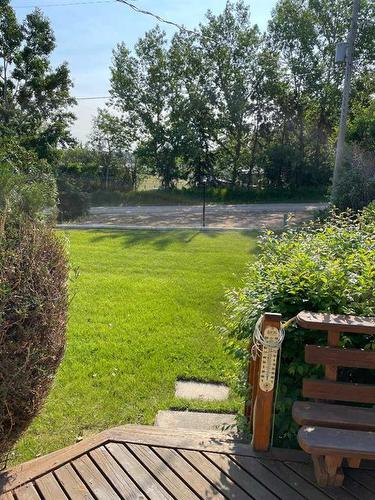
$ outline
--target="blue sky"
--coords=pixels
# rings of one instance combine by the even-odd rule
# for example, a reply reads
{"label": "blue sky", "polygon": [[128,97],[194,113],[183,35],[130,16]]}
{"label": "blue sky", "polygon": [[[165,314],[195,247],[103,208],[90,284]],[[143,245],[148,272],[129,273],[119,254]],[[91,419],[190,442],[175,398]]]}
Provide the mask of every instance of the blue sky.
{"label": "blue sky", "polygon": [[[56,36],[57,46],[52,59],[54,65],[64,61],[68,62],[74,82],[74,95],[78,97],[89,96],[108,96],[109,80],[109,69],[113,47],[123,40],[128,47],[132,47],[140,36],[158,22],[147,16],[136,13],[124,5],[114,1],[105,1],[93,4],[55,6],[58,4],[88,2],[94,0],[11,0],[19,18],[23,18],[34,6],[39,6],[50,19]],[[226,0],[132,0],[138,7],[155,12],[161,16],[193,29],[204,17],[207,10],[211,9],[215,14],[223,10]],[[98,106],[104,106],[105,100],[81,100],[75,110],[77,120],[72,130],[73,135],[84,142],[90,130],[92,118]],[[253,22],[258,24],[261,29],[265,28],[276,0],[249,0]],[[163,25],[164,30],[169,34],[173,34],[174,28]],[[26,6],[30,8],[17,8]]]}

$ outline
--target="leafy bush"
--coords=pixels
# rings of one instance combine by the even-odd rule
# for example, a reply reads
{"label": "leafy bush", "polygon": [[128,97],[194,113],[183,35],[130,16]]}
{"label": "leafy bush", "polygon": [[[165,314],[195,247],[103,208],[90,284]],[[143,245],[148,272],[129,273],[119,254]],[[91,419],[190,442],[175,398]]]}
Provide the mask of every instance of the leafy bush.
{"label": "leafy bush", "polygon": [[46,220],[46,208],[53,208],[55,200],[55,183],[47,165],[15,143],[1,143],[0,148],[0,335],[0,463],[5,459],[8,452],[28,426],[43,404],[64,351],[67,307],[67,278],[68,270],[64,246]]}
{"label": "leafy bush", "polygon": [[90,204],[89,201],[89,196],[86,192],[82,191],[79,185],[72,180],[66,179],[58,179],[58,196],[59,200],[58,205],[59,220],[62,221],[74,220],[88,213]]}
{"label": "leafy bush", "polygon": [[43,160],[39,160],[35,153],[26,150],[15,141],[11,140],[0,140],[0,203],[1,225],[3,226],[7,218],[11,212],[13,220],[17,217],[43,218],[45,214],[42,210],[54,208],[56,201],[56,184],[47,162]]}
{"label": "leafy bush", "polygon": [[[259,254],[257,260],[249,266],[242,289],[228,293],[226,323],[223,329],[228,347],[239,360],[240,370],[239,387],[243,395],[247,395],[245,376],[248,359],[248,344],[258,317],[267,311],[281,313],[284,320],[294,317],[300,310],[365,315],[375,315],[375,204],[356,215],[349,212],[340,214],[334,213],[323,223],[311,222],[298,229],[291,227],[281,234],[268,231],[259,237]],[[326,341],[326,335],[293,327],[287,330],[282,350],[279,390],[276,408],[275,431],[275,446],[295,446],[297,426],[292,420],[291,411],[293,402],[301,398],[302,378],[315,377],[320,373],[319,367],[304,364],[304,347],[306,343],[315,344]],[[347,336],[342,339],[346,345],[356,345],[360,342],[365,342],[368,348],[375,348],[375,343],[364,336],[351,337]],[[340,373],[344,377],[353,377],[353,372]]]}
{"label": "leafy bush", "polygon": [[334,205],[343,210],[350,208],[354,210],[359,210],[368,205],[371,201],[375,200],[375,151],[365,151],[356,144],[352,148],[350,160],[345,164],[342,175],[338,182],[333,198]]}

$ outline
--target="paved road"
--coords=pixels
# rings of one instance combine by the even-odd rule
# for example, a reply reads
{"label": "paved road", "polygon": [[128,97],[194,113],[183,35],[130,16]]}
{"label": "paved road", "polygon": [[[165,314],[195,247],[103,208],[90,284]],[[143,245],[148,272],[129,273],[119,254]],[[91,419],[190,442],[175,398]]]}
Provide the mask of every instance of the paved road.
{"label": "paved road", "polygon": [[[79,224],[89,227],[111,226],[170,228],[174,227],[181,228],[185,227],[192,228],[200,227],[202,223],[202,206],[172,205],[174,206],[135,206],[113,207],[94,207],[90,209],[89,215],[80,219]],[[236,228],[257,229],[263,226],[278,228],[283,226],[284,214],[293,213],[295,220],[299,222],[310,218],[313,211],[324,208],[326,204],[322,203],[263,203],[261,204],[245,204],[235,205],[207,204],[206,209],[206,226],[213,228]]]}

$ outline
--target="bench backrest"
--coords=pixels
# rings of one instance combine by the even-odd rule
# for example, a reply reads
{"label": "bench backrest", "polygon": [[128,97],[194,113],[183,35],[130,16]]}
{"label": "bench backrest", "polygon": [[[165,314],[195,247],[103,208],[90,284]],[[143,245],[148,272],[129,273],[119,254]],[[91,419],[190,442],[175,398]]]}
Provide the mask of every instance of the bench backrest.
{"label": "bench backrest", "polygon": [[362,317],[321,313],[313,313],[303,311],[297,315],[297,324],[303,328],[320,331],[327,330],[327,346],[305,345],[305,362],[312,364],[324,365],[325,371],[325,378],[320,380],[304,379],[303,384],[303,396],[312,399],[360,403],[375,404],[375,385],[337,381],[337,367],[375,369],[375,352],[358,349],[346,349],[339,347],[340,335],[344,333],[375,335],[375,318],[368,318]]}

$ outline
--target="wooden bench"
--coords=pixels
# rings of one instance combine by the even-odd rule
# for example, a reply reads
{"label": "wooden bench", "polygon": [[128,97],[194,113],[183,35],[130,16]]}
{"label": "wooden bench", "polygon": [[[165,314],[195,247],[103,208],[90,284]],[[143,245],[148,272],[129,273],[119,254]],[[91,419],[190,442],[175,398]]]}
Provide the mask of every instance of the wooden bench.
{"label": "wooden bench", "polygon": [[322,331],[328,331],[328,346],[305,345],[305,362],[313,364],[324,365],[325,378],[321,380],[303,380],[303,396],[315,400],[295,403],[293,407],[293,418],[301,427],[298,434],[298,440],[301,448],[312,456],[317,481],[320,486],[341,486],[344,478],[341,466],[345,458],[349,467],[359,468],[362,459],[375,460],[375,409],[348,405],[343,403],[354,403],[375,404],[375,385],[337,381],[338,367],[375,369],[375,352],[358,349],[345,349],[339,347],[340,335],[343,333],[375,335],[375,318],[302,312],[297,315],[297,325],[307,329]]}

